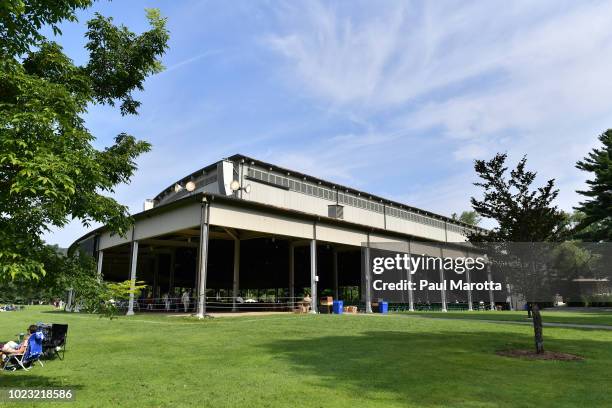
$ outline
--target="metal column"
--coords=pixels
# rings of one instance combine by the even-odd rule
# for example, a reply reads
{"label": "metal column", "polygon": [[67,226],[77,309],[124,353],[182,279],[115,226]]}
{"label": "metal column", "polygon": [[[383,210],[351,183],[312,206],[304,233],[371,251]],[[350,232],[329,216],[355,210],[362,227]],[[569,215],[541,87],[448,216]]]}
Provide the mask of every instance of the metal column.
{"label": "metal column", "polygon": [[334,247],[332,256],[333,258],[333,278],[334,300],[338,300],[339,298],[338,277],[338,252]]}
{"label": "metal column", "polygon": [[198,305],[197,318],[204,318],[206,314],[206,291],[208,250],[209,230],[209,203],[204,196],[201,208],[201,213],[200,246],[199,250],[200,254],[199,259],[199,271],[198,294]]}
{"label": "metal column", "polygon": [[103,260],[103,251],[101,250],[98,251],[97,271],[97,277],[98,281],[101,281],[102,280]]}
{"label": "metal column", "polygon": [[234,240],[234,249],[233,272],[233,282],[232,305],[232,310],[233,312],[237,311],[236,304],[236,298],[238,297],[239,287],[240,255],[241,243],[239,238],[235,237]]}
{"label": "metal column", "polygon": [[[470,289],[468,289],[468,294],[467,292],[468,300],[468,311],[473,311],[473,302],[472,293],[471,289]],[[468,283],[469,285],[470,283],[470,288],[471,288],[471,280],[470,271],[468,268],[466,271],[466,276]]]}
{"label": "metal column", "polygon": [[440,281],[442,286],[441,295],[442,308],[442,312],[447,312],[447,306],[446,291],[444,285],[445,282],[444,277],[444,268],[440,268]]}
{"label": "metal column", "polygon": [[372,313],[371,296],[371,276],[370,253],[370,237],[368,232],[367,239],[367,244],[365,250],[364,258],[365,264],[365,293],[366,297],[365,302],[365,313]]}
{"label": "metal column", "polygon": [[[441,296],[442,308],[442,312],[447,312],[447,302],[446,293],[445,282],[444,269],[441,261],[440,274],[440,282],[442,286]],[[442,246],[440,246],[440,256],[442,260],[444,258],[443,253]]]}
{"label": "metal column", "polygon": [[506,284],[507,292],[507,302],[509,305],[510,311],[514,311],[515,310],[514,306],[512,302],[513,299],[512,298],[511,286],[508,282],[508,284]]}
{"label": "metal column", "polygon": [[133,241],[132,244],[131,262],[130,260],[131,268],[130,274],[131,286],[131,290],[129,295],[128,312],[125,314],[129,316],[134,315],[134,294],[136,282],[137,263],[138,253],[138,241]]}
{"label": "metal column", "polygon": [[[412,289],[412,278],[413,274],[411,269],[409,269],[408,272],[408,280],[410,289],[408,294],[409,298],[409,311],[413,312],[414,310],[415,312],[414,305],[414,292]],[[412,256],[411,251],[411,244],[409,240],[408,243],[408,255],[410,260]]]}
{"label": "metal column", "polygon": [[71,312],[72,312],[73,302],[73,288],[69,288],[68,290],[66,306],[65,305],[65,310]]}
{"label": "metal column", "polygon": [[294,260],[295,252],[295,246],[293,242],[289,242],[289,301],[291,305],[292,309],[296,306],[295,299],[295,264]]}
{"label": "metal column", "polygon": [[[489,292],[490,310],[493,311],[495,310],[495,304],[493,290],[491,287],[489,290]],[[489,282],[492,282],[492,275],[490,263],[487,263],[487,277]]]}
{"label": "metal column", "polygon": [[311,281],[311,313],[316,314],[317,312],[317,259],[317,255],[316,234],[315,238],[310,241],[310,247]]}

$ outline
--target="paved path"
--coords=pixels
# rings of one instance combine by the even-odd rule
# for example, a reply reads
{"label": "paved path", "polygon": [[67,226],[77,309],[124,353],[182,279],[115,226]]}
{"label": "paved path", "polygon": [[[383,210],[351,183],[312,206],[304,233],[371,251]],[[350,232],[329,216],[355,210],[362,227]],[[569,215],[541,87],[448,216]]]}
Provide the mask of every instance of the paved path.
{"label": "paved path", "polygon": [[[449,321],[466,320],[478,322],[492,323],[503,324],[508,324],[527,325],[532,326],[532,322],[519,321],[503,320],[476,319],[464,318],[455,318],[433,317],[422,316],[406,314],[402,314],[400,315],[413,318],[434,319],[445,320]],[[612,330],[612,326],[606,325],[580,324],[543,322],[543,327],[577,328],[580,329],[609,330]]]}

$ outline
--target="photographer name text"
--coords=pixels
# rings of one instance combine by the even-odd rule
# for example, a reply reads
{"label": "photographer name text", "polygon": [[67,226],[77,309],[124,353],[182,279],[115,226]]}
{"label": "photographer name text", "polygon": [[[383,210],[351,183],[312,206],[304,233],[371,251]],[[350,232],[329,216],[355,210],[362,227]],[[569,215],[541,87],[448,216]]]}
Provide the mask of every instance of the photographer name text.
{"label": "photographer name text", "polygon": [[372,285],[375,291],[412,291],[419,290],[440,291],[455,290],[486,291],[490,290],[497,291],[502,291],[502,283],[490,281],[478,282],[466,282],[462,280],[454,280],[439,282],[432,282],[424,279],[414,282],[406,280],[401,280],[397,282],[385,282],[379,279],[373,281]]}

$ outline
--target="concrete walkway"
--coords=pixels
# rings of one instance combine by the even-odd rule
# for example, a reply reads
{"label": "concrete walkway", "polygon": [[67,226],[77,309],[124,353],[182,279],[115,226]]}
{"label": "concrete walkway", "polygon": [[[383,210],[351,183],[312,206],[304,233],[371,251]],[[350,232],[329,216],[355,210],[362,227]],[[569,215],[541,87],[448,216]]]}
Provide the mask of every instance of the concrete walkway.
{"label": "concrete walkway", "polygon": [[[458,321],[465,320],[475,322],[480,322],[502,324],[507,324],[526,325],[533,326],[532,322],[519,321],[503,320],[478,319],[462,318],[455,318],[433,317],[415,315],[405,314],[400,315],[413,318],[434,319],[450,321]],[[605,330],[612,330],[612,326],[606,325],[580,324],[543,322],[543,327],[575,328],[580,329]]]}

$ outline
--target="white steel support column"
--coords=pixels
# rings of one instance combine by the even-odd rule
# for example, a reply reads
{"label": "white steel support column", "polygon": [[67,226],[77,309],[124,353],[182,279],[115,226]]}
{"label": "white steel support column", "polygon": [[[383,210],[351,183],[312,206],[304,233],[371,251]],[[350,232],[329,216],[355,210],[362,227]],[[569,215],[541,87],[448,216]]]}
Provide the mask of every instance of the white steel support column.
{"label": "white steel support column", "polygon": [[293,310],[296,305],[294,297],[295,297],[295,264],[294,260],[295,252],[295,246],[293,242],[289,242],[289,301]]}
{"label": "white steel support column", "polygon": [[65,310],[71,312],[72,312],[73,294],[73,288],[69,288],[68,290],[66,306],[65,305]]}
{"label": "white steel support column", "polygon": [[367,240],[367,245],[365,249],[364,259],[365,265],[365,313],[372,313],[371,290],[371,276],[370,253],[370,239],[368,233]]}
{"label": "white steel support column", "polygon": [[131,268],[130,272],[131,290],[129,296],[128,310],[126,314],[129,316],[134,315],[134,294],[136,282],[137,263],[138,253],[138,241],[133,241],[132,244],[131,260],[130,263]]}
{"label": "white steel support column", "polygon": [[103,260],[103,251],[101,250],[98,251],[97,270],[97,277],[98,281],[101,281],[102,280]]}
{"label": "white steel support column", "polygon": [[317,258],[317,250],[316,237],[310,241],[310,252],[311,286],[311,313],[316,314],[317,312]]}
{"label": "white steel support column", "polygon": [[238,296],[239,288],[240,264],[240,258],[241,242],[239,238],[235,237],[234,240],[234,249],[233,272],[233,282],[232,305],[232,311],[237,312],[236,304],[236,300]]}
{"label": "white steel support column", "polygon": [[[443,288],[441,292],[442,312],[447,312],[447,305],[446,290],[444,284],[445,282],[444,269],[445,268],[441,267],[439,272],[440,274],[440,282],[443,286],[441,287]],[[444,257],[443,253],[442,246],[440,246],[440,256],[442,260]]]}
{"label": "white steel support column", "polygon": [[[409,311],[413,312],[414,310],[415,312],[414,305],[414,292],[412,289],[412,278],[413,274],[411,269],[407,270],[408,276],[408,280],[410,289],[408,293],[409,299]],[[408,256],[410,260],[411,256],[412,258],[410,241],[408,241]]]}
{"label": "white steel support column", "polygon": [[514,311],[514,306],[512,302],[512,297],[511,286],[508,282],[508,284],[506,284],[507,292],[507,302],[509,305],[510,311]]}
{"label": "white steel support column", "polygon": [[[468,289],[467,295],[468,299],[468,311],[473,311],[473,302],[472,293],[471,289]],[[466,278],[471,288],[471,278],[470,271],[468,268],[465,273],[466,273]]]}
{"label": "white steel support column", "polygon": [[201,221],[199,255],[199,271],[198,294],[198,299],[197,318],[204,318],[206,314],[206,294],[207,272],[208,251],[209,229],[209,204],[205,197],[201,209]]}
{"label": "white steel support column", "polygon": [[[495,310],[495,305],[494,296],[492,288],[491,289],[490,287],[489,292],[490,310],[493,311]],[[487,263],[487,278],[489,282],[492,282],[492,275],[490,263]]]}
{"label": "white steel support column", "polygon": [[338,270],[338,251],[334,247],[332,255],[333,259],[333,284],[334,296],[334,300],[338,300],[339,299]]}
{"label": "white steel support column", "polygon": [[[444,285],[441,291],[441,294],[442,312],[447,312],[447,306],[446,291],[444,287]],[[440,267],[440,281],[443,286],[445,281],[444,278],[444,269]]]}

